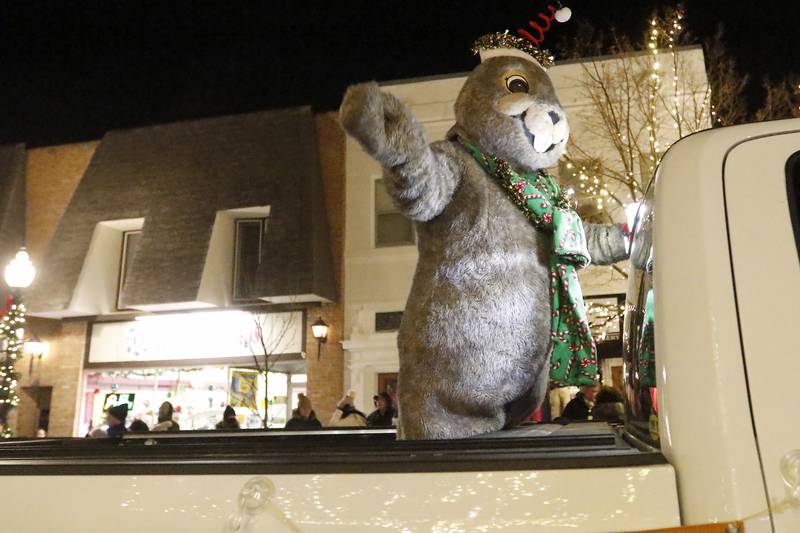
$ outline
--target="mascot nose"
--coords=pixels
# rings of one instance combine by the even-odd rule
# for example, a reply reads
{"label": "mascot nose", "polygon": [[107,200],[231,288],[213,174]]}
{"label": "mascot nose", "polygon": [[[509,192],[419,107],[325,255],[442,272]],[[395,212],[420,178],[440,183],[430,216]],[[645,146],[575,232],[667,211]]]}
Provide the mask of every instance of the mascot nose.
{"label": "mascot nose", "polygon": [[550,108],[548,109],[534,103],[525,113],[523,120],[525,126],[532,140],[534,150],[540,153],[544,153],[552,149],[557,145],[566,141],[568,134],[568,127],[566,118],[561,111]]}

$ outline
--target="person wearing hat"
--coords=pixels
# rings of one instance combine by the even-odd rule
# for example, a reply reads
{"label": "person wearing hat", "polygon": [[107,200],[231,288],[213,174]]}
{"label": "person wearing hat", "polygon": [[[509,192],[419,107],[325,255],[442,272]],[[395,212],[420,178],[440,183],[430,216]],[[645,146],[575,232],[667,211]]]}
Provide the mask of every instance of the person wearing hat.
{"label": "person wearing hat", "polygon": [[286,424],[286,429],[314,429],[322,427],[321,423],[317,418],[315,413],[312,407],[310,399],[304,394],[300,393],[298,396],[298,407],[293,411],[291,419]]}
{"label": "person wearing hat", "polygon": [[216,424],[216,429],[221,430],[236,430],[240,429],[240,425],[236,415],[236,413],[232,406],[227,405],[223,413],[223,420]]}
{"label": "person wearing hat", "polygon": [[367,427],[366,415],[354,407],[355,390],[350,390],[339,403],[331,418],[329,425],[335,427]]}
{"label": "person wearing hat", "polygon": [[367,423],[368,427],[391,427],[393,423],[394,412],[392,399],[390,395],[384,391],[373,397],[376,409],[367,418]]}
{"label": "person wearing hat", "polygon": [[173,406],[169,401],[165,401],[160,406],[158,414],[158,422],[152,429],[152,431],[157,432],[163,431],[170,432],[180,431],[180,425],[172,419],[174,410]]}
{"label": "person wearing hat", "polygon": [[107,420],[108,428],[106,432],[107,436],[112,437],[123,436],[121,435],[127,431],[125,424],[128,412],[128,406],[126,402],[122,404],[114,405],[107,410]]}

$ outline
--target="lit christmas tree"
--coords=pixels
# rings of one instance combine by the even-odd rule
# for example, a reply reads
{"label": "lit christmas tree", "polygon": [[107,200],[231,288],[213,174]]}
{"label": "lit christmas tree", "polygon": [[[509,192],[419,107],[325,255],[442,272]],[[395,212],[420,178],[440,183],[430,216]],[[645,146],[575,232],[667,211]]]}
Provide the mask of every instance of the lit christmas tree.
{"label": "lit christmas tree", "polygon": [[0,367],[0,423],[1,427],[0,438],[11,438],[13,434],[8,426],[8,418],[12,409],[18,405],[19,399],[17,392],[17,382],[18,374],[14,371],[15,364],[22,353],[25,322],[25,306],[21,303],[17,304],[13,296],[8,296],[6,309],[0,322],[0,342],[7,345]]}

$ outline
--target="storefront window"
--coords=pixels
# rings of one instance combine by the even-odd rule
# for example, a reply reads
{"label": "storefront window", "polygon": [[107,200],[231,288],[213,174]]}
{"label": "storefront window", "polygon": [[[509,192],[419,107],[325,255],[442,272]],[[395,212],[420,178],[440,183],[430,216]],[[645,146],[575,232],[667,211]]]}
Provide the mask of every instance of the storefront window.
{"label": "storefront window", "polygon": [[128,407],[127,424],[140,419],[151,429],[158,421],[159,408],[165,401],[173,405],[173,420],[179,424],[181,430],[211,430],[221,421],[225,407],[229,405],[234,408],[241,428],[264,428],[265,405],[270,409],[266,427],[279,428],[284,426],[297,402],[297,394],[305,392],[306,375],[270,371],[268,378],[269,387],[265,389],[264,377],[252,369],[221,366],[210,366],[201,368],[103,370],[86,372],[84,382],[84,391],[79,434],[84,435],[105,425],[105,412],[110,406],[126,403]]}
{"label": "storefront window", "polygon": [[658,446],[658,412],[655,368],[655,326],[653,276],[654,267],[653,248],[653,187],[651,187],[637,214],[631,248],[631,269],[625,309],[625,330],[623,338],[624,370],[626,389],[626,410],[628,430],[637,437],[653,445]]}

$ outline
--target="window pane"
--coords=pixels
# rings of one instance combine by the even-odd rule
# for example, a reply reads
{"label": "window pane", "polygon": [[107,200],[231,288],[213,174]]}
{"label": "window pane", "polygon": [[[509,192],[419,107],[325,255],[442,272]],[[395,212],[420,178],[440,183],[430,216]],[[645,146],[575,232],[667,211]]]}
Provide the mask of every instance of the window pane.
{"label": "window pane", "polygon": [[787,166],[787,185],[788,201],[791,219],[793,226],[798,254],[800,254],[800,151],[789,159]]}
{"label": "window pane", "polygon": [[375,180],[375,186],[376,246],[394,246],[415,244],[413,222],[405,217],[393,204],[385,186],[384,180]]}
{"label": "window pane", "polygon": [[378,332],[395,331],[399,330],[403,315],[403,311],[397,311],[395,312],[379,312],[375,314],[375,331]]}
{"label": "window pane", "polygon": [[238,220],[236,224],[236,240],[234,274],[234,300],[252,299],[257,297],[256,280],[257,271],[261,260],[261,247],[264,224],[264,219],[250,219],[246,220]]}
{"label": "window pane", "polygon": [[141,230],[129,231],[123,232],[122,252],[120,270],[117,298],[117,308],[121,310],[119,299],[123,287],[134,258],[141,236]]}

